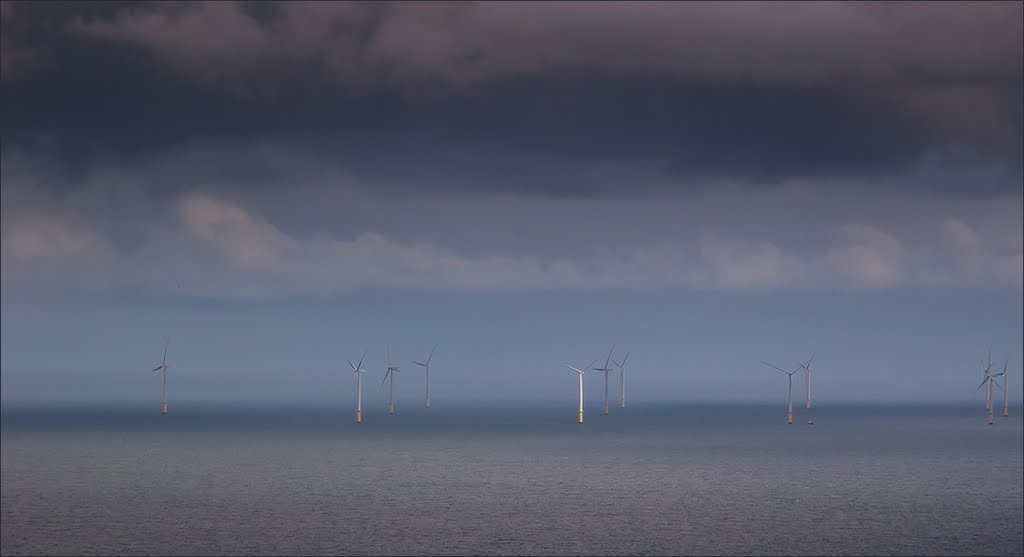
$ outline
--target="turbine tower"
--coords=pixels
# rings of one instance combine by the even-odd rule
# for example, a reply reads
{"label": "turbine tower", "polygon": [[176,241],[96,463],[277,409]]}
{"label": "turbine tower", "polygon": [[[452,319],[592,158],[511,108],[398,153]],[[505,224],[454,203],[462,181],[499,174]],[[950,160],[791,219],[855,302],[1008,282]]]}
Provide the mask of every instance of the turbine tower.
{"label": "turbine tower", "polygon": [[1003,377],[1004,403],[1002,415],[1005,417],[1009,417],[1008,398],[1008,359],[1004,364]]}
{"label": "turbine tower", "polygon": [[436,343],[434,347],[431,351],[425,363],[417,361],[412,362],[425,368],[426,376],[426,389],[425,408],[430,408],[430,367],[431,359],[433,354],[437,347]]}
{"label": "turbine tower", "polygon": [[628,359],[630,353],[627,354],[621,363],[612,359],[613,363],[620,369],[620,406],[625,409],[625,386],[624,373],[626,362]]}
{"label": "turbine tower", "polygon": [[[992,366],[991,355],[991,350],[989,350],[988,359],[988,363],[987,367],[983,371],[983,373],[986,378],[986,381],[991,371]],[[991,410],[991,392],[988,392],[985,405],[986,410]]]}
{"label": "turbine tower", "polygon": [[609,415],[608,390],[609,373],[613,370],[609,367],[611,360],[611,355],[614,349],[614,345],[613,345],[606,360],[606,364],[601,368],[595,368],[592,370],[601,372],[604,376],[604,403],[603,410],[605,415]]}
{"label": "turbine tower", "polygon": [[162,414],[167,414],[166,384],[167,370],[168,366],[166,362],[166,358],[169,341],[169,336],[165,342],[165,349],[163,355],[161,364],[152,370],[153,373],[162,369],[162,386],[161,390],[162,406]]}
{"label": "turbine tower", "polygon": [[366,349],[364,353],[360,359],[358,365],[353,365],[350,360],[348,362],[354,372],[355,384],[357,395],[356,424],[361,424],[362,420],[361,403],[362,396],[361,379],[361,374],[366,372],[360,367],[366,354]]}
{"label": "turbine tower", "polygon": [[583,400],[584,402],[583,389],[583,378],[586,370],[592,366],[598,360],[595,360],[581,369],[569,365],[564,363],[564,365],[578,374],[579,382],[579,400],[578,419],[578,423],[583,423],[584,417]]}
{"label": "turbine tower", "polygon": [[761,362],[784,373],[788,376],[788,399],[787,422],[790,426],[793,422],[792,398],[793,374],[800,370],[800,366],[791,371],[788,371],[778,367],[765,361]]}
{"label": "turbine tower", "polygon": [[811,392],[812,382],[812,362],[815,354],[812,355],[806,364],[802,363],[800,365],[806,372],[806,386],[807,390],[806,409],[812,409],[812,396]]}
{"label": "turbine tower", "polygon": [[393,398],[393,387],[394,373],[399,371],[399,368],[391,366],[390,361],[390,351],[388,345],[387,354],[387,370],[381,384],[381,385],[390,378],[389,389],[389,415],[394,415],[395,409]]}

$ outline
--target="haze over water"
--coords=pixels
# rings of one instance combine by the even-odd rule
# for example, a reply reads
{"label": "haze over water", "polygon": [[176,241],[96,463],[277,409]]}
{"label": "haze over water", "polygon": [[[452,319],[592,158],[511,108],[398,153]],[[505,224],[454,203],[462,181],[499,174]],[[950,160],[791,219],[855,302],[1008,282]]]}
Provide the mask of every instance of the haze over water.
{"label": "haze over water", "polygon": [[153,407],[4,407],[0,544],[3,555],[37,554],[506,554],[674,555],[725,554],[1020,555],[1024,550],[1024,429],[1019,413],[986,426],[983,409],[972,406],[833,406],[813,409],[814,426],[805,425],[806,411],[798,409],[794,426],[785,425],[784,407],[638,403],[602,416],[596,403],[588,405],[585,424],[576,424],[571,402],[442,406],[429,409],[400,405],[394,417],[377,407],[366,408],[365,423],[357,427],[347,407],[230,407],[178,404],[164,417]]}

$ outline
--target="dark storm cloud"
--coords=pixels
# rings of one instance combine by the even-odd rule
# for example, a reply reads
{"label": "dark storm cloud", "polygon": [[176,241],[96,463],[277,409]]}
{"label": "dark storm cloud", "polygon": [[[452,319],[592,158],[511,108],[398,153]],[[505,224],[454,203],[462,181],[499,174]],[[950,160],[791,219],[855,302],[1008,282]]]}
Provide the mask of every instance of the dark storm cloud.
{"label": "dark storm cloud", "polygon": [[677,177],[732,177],[760,183],[790,177],[892,174],[923,159],[1002,165],[1011,177],[1020,176],[1022,135],[1021,4],[705,3],[480,4],[218,3],[204,4],[4,3],[4,150],[56,153],[72,177],[89,172],[96,164],[149,159],[202,144],[238,154],[215,171],[271,182],[280,178],[272,166],[253,159],[250,147],[268,143],[314,156],[353,175],[375,182],[573,193],[602,189],[580,177],[579,169],[603,164],[646,165]]}

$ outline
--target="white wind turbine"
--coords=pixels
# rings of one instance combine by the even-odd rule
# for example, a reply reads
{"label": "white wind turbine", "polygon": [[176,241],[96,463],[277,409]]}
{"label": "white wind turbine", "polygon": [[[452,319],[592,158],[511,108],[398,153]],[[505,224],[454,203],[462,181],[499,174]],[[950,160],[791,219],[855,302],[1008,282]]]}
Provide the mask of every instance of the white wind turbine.
{"label": "white wind turbine", "polygon": [[[991,356],[991,350],[989,350],[988,360],[988,364],[983,373],[985,377],[983,381],[983,386],[987,381],[992,367]],[[985,406],[986,410],[991,409],[991,392],[990,390],[987,392]]]}
{"label": "white wind turbine", "polygon": [[990,425],[994,424],[994,416],[992,400],[993,396],[993,386],[998,384],[996,377],[1004,376],[1006,372],[1006,367],[1004,367],[1004,371],[997,374],[990,373],[992,369],[991,360],[991,356],[989,356],[989,363],[985,370],[984,369],[985,376],[982,382],[975,391],[980,390],[982,386],[987,386],[986,407],[988,414],[988,424]]}
{"label": "white wind turbine", "polygon": [[578,423],[583,423],[584,415],[584,411],[583,379],[585,372],[598,360],[595,360],[581,369],[573,367],[568,364],[562,363],[564,365],[578,374],[579,382],[579,400],[578,419]]}
{"label": "white wind turbine", "polygon": [[1004,399],[1004,403],[1002,415],[1005,417],[1009,417],[1008,398],[1008,359],[1004,364],[1004,369],[1002,374],[1003,378]]}
{"label": "white wind turbine", "polygon": [[430,408],[430,367],[431,359],[433,354],[436,349],[437,345],[435,345],[431,351],[425,363],[417,361],[412,362],[425,368],[426,376],[426,389],[425,408]]}
{"label": "white wind turbine", "polygon": [[627,361],[630,353],[627,354],[621,363],[612,359],[613,363],[620,369],[620,404],[622,408],[625,408],[625,387],[624,372]]}
{"label": "white wind turbine", "polygon": [[154,372],[162,370],[162,387],[161,391],[162,401],[162,414],[167,414],[166,381],[168,366],[166,360],[167,351],[169,343],[169,336],[165,342],[165,350],[164,350],[161,364],[151,371]]}
{"label": "white wind turbine", "polygon": [[609,373],[613,370],[610,368],[611,356],[615,346],[613,345],[606,360],[606,364],[601,368],[593,368],[594,371],[601,372],[604,376],[604,403],[603,410],[605,415],[609,415],[608,390]]}
{"label": "white wind turbine", "polygon": [[392,415],[395,413],[395,408],[393,398],[393,381],[395,376],[394,374],[399,371],[399,368],[391,366],[390,361],[390,351],[388,345],[387,354],[387,370],[381,384],[381,385],[390,378],[389,389],[389,414]]}
{"label": "white wind turbine", "polygon": [[787,421],[788,425],[793,423],[792,398],[793,374],[800,370],[800,366],[791,371],[788,371],[778,367],[765,361],[761,362],[784,373],[788,376],[788,400]]}
{"label": "white wind turbine", "polygon": [[800,367],[806,371],[806,386],[807,390],[806,409],[812,409],[812,397],[811,393],[812,377],[812,363],[814,356],[813,352],[812,355],[806,364],[800,362]]}
{"label": "white wind turbine", "polygon": [[362,369],[361,366],[366,354],[366,349],[360,359],[358,365],[353,365],[350,360],[348,362],[354,373],[356,391],[357,393],[356,423],[358,424],[362,422],[361,402],[362,398],[361,378],[361,374],[367,370]]}

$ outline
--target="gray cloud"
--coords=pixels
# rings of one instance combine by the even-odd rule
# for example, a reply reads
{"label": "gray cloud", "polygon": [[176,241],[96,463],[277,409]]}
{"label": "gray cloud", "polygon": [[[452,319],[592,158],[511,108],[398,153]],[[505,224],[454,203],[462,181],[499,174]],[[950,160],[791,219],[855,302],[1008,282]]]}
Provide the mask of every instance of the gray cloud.
{"label": "gray cloud", "polygon": [[108,169],[73,190],[54,189],[24,160],[4,160],[3,279],[5,293],[42,289],[103,290],[128,288],[200,297],[257,298],[334,295],[362,289],[414,289],[479,292],[536,290],[658,288],[762,292],[788,290],[872,291],[908,287],[1021,287],[1024,244],[1021,194],[972,200],[880,187],[843,188],[824,194],[821,185],[795,182],[753,194],[743,184],[711,184],[690,194],[658,188],[630,200],[599,198],[553,200],[544,196],[452,193],[396,198],[380,194],[370,185],[333,176],[307,181],[291,176],[288,200],[278,195],[280,187],[202,182],[186,193],[169,192],[160,198],[142,197],[128,185],[157,175],[153,168]]}
{"label": "gray cloud", "polygon": [[[938,124],[1010,142],[1020,137],[1020,119],[999,119],[1019,106],[1015,98],[1024,77],[1022,14],[1020,3],[985,2],[882,5],[850,2],[730,3],[551,3],[357,4],[293,2],[279,5],[275,15],[261,22],[241,4],[217,2],[190,7],[170,6],[152,11],[121,12],[112,20],[77,24],[77,31],[91,36],[141,45],[178,70],[211,85],[260,94],[270,85],[263,78],[281,74],[277,87],[292,87],[293,72],[314,70],[343,86],[363,87],[381,83],[435,82],[458,87],[491,80],[570,74],[590,74],[639,77],[657,75],[700,82],[734,82],[805,87],[821,86],[879,90],[908,111],[925,111],[924,117],[949,115]],[[983,118],[973,117],[977,106],[987,107]],[[968,104],[971,115],[960,114]]]}
{"label": "gray cloud", "polygon": [[9,3],[4,3],[4,55],[46,62],[14,63],[32,71],[5,70],[5,151],[55,155],[71,183],[110,163],[152,162],[169,152],[212,147],[222,154],[231,148],[242,163],[229,165],[267,183],[278,181],[252,153],[266,145],[306,153],[307,159],[380,187],[405,183],[432,190],[473,189],[573,195],[621,192],[579,175],[653,169],[671,174],[676,188],[692,181],[734,177],[749,185],[797,178],[854,176],[878,178],[938,158],[950,166],[996,164],[1015,181],[1024,175],[1020,3],[591,3],[452,3]]}
{"label": "gray cloud", "polygon": [[342,3],[290,2],[277,5],[261,18],[243,3],[215,2],[196,4],[157,4],[144,9],[121,10],[113,19],[82,21],[74,29],[94,37],[139,44],[181,71],[219,86],[241,73],[262,74],[269,68],[280,71],[311,62],[344,84],[372,81],[438,80],[453,84],[562,71],[587,71],[646,74],[656,73],[716,80],[831,82],[835,80],[905,82],[937,81],[961,84],[988,80],[1019,82],[1023,71],[1012,60],[1021,58],[1021,5],[1002,2],[963,2],[885,5],[855,2],[718,3],[598,2],[582,5],[570,2],[530,3]]}

